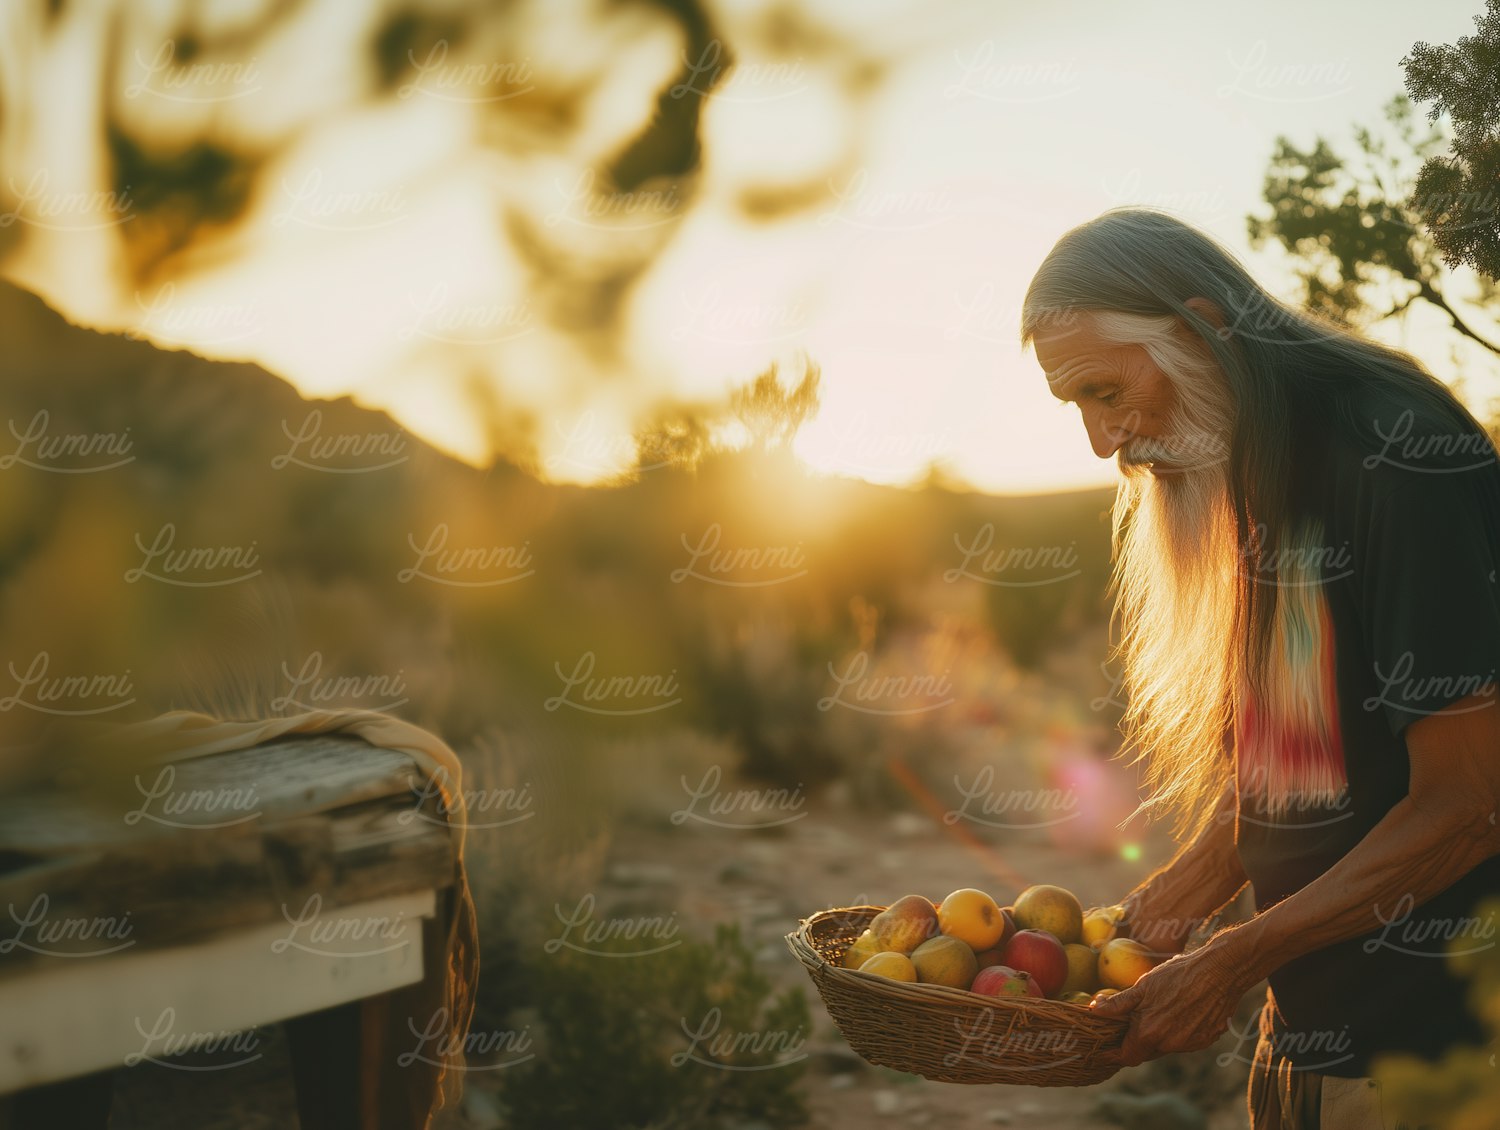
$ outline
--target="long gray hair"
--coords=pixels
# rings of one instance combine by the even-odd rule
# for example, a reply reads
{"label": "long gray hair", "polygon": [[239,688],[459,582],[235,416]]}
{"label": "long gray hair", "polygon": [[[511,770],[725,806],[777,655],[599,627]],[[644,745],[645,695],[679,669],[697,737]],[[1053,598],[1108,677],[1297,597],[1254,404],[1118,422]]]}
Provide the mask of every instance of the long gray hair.
{"label": "long gray hair", "polygon": [[[1358,335],[1346,327],[1279,301],[1256,282],[1234,256],[1212,238],[1164,212],[1132,207],[1112,210],[1066,233],[1048,254],[1029,286],[1022,308],[1021,339],[1024,348],[1043,327],[1086,316],[1110,339],[1140,342],[1179,388],[1202,375],[1182,373],[1165,344],[1172,333],[1222,374],[1221,396],[1230,426],[1222,474],[1223,550],[1239,556],[1225,604],[1210,623],[1178,624],[1185,631],[1224,633],[1222,641],[1200,641],[1196,658],[1173,671],[1163,648],[1154,670],[1131,670],[1131,656],[1142,654],[1143,635],[1167,629],[1167,614],[1209,607],[1215,598],[1199,569],[1190,609],[1127,608],[1120,639],[1130,703],[1126,717],[1127,745],[1146,761],[1150,800],[1177,811],[1179,831],[1196,829],[1222,794],[1226,779],[1222,754],[1239,687],[1262,693],[1277,619],[1278,585],[1257,584],[1261,561],[1273,562],[1304,516],[1306,489],[1299,490],[1299,478],[1314,452],[1344,440],[1363,450],[1377,442],[1378,415],[1411,409],[1425,425],[1463,433],[1484,431],[1447,388],[1411,357]],[[1128,482],[1116,511],[1116,592],[1129,598],[1131,579],[1120,574],[1140,564],[1121,558],[1121,526],[1142,496]],[[1225,317],[1219,328],[1185,303],[1193,297],[1209,299]]]}

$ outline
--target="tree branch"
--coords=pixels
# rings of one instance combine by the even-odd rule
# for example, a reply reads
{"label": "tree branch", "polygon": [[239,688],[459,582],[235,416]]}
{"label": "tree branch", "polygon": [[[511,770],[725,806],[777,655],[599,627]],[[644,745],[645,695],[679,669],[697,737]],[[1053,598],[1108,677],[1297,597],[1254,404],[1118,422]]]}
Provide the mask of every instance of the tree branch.
{"label": "tree branch", "polygon": [[1500,356],[1500,345],[1490,341],[1469,327],[1443,296],[1428,283],[1424,281],[1419,284],[1421,288],[1418,295],[1443,310],[1448,315],[1457,331],[1494,353]]}

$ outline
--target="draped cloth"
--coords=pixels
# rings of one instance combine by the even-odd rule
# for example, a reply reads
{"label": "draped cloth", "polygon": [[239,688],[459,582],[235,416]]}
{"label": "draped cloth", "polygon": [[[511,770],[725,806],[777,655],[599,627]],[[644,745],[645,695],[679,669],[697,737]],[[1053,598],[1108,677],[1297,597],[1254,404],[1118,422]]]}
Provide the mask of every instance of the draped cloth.
{"label": "draped cloth", "polygon": [[[174,711],[143,722],[112,729],[110,745],[144,759],[171,762],[247,748],[294,735],[341,734],[360,738],[374,746],[409,755],[441,794],[454,846],[455,870],[451,889],[438,893],[436,923],[424,924],[423,977],[422,982],[361,1002],[361,1063],[359,1124],[363,1130],[428,1130],[434,1113],[462,1095],[463,1045],[473,1014],[478,974],[477,919],[465,872],[463,855],[466,812],[461,788],[462,768],[456,754],[433,733],[386,714],[364,710],[317,710],[291,716],[249,721],[225,721],[194,712]],[[437,1052],[415,1034],[432,1032],[439,1025],[448,1032]]]}

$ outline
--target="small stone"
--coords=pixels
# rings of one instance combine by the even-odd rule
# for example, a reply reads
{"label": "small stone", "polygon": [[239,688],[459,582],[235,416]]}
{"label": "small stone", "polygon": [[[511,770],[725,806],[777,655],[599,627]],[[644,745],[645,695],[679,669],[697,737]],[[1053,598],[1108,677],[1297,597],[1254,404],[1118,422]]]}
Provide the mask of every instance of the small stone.
{"label": "small stone", "polygon": [[667,864],[634,863],[617,863],[609,869],[608,877],[610,881],[621,886],[666,885],[677,881],[677,869]]}
{"label": "small stone", "polygon": [[928,818],[918,814],[909,812],[897,812],[890,818],[890,829],[893,835],[899,838],[912,838],[925,835],[932,831],[932,823]]}
{"label": "small stone", "polygon": [[1142,1096],[1121,1093],[1101,1095],[1096,1108],[1101,1115],[1129,1130],[1206,1130],[1208,1122],[1203,1110],[1177,1094],[1161,1093]]}
{"label": "small stone", "polygon": [[872,1099],[874,1110],[877,1115],[886,1116],[894,1115],[898,1111],[900,1104],[899,1096],[893,1091],[887,1090],[879,1090],[872,1093]]}
{"label": "small stone", "polygon": [[831,1076],[828,1084],[829,1088],[839,1090],[851,1088],[855,1085],[856,1081],[855,1075],[851,1073],[841,1073]]}
{"label": "small stone", "polygon": [[1000,1125],[1011,1125],[1013,1118],[1009,1111],[1001,1108],[996,1108],[987,1112],[984,1117],[989,1123]]}
{"label": "small stone", "polygon": [[846,1076],[852,1080],[854,1074],[864,1069],[867,1062],[845,1046],[833,1044],[810,1051],[809,1055],[811,1066],[815,1069],[834,1076]]}
{"label": "small stone", "polygon": [[462,1105],[468,1124],[478,1130],[497,1130],[504,1125],[504,1116],[496,1099],[487,1092],[477,1087],[472,1086],[465,1089]]}

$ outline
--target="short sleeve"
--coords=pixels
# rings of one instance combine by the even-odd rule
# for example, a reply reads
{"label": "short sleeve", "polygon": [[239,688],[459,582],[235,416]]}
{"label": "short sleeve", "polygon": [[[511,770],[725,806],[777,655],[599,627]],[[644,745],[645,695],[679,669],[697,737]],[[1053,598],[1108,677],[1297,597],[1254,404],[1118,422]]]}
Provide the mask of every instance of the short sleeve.
{"label": "short sleeve", "polygon": [[1500,582],[1497,578],[1497,545],[1500,541],[1500,471],[1488,468],[1463,472],[1417,474],[1385,491],[1373,508],[1370,527],[1359,541],[1362,615],[1370,661],[1372,694],[1362,703],[1365,710],[1382,712],[1393,735],[1400,735],[1409,724],[1463,698],[1492,688],[1500,662]]}

